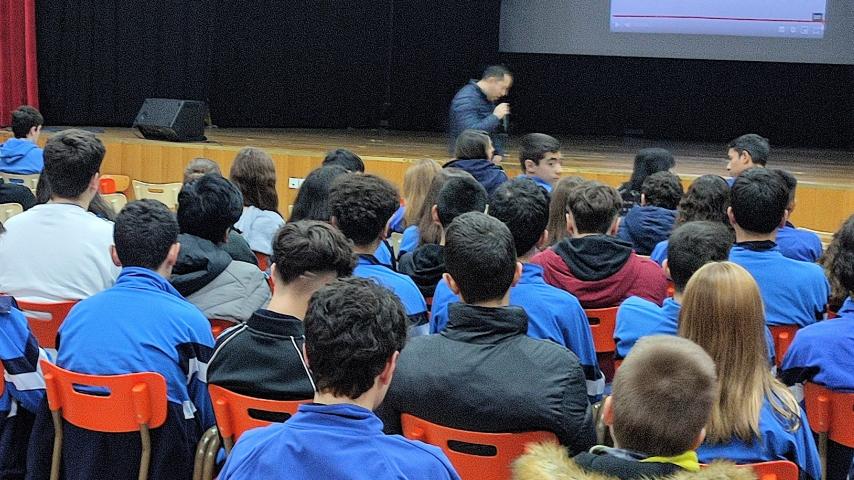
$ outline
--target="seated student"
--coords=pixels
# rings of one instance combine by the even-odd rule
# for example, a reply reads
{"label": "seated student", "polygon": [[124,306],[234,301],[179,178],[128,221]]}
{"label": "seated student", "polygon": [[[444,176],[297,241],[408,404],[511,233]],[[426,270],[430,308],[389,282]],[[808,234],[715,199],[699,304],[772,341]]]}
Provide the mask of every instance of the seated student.
{"label": "seated student", "polygon": [[550,195],[549,216],[549,220],[547,228],[549,235],[547,247],[551,247],[568,236],[566,220],[566,208],[568,192],[586,182],[586,180],[578,176],[562,177],[556,184]]}
{"label": "seated student", "polygon": [[485,131],[477,130],[465,130],[457,137],[455,151],[455,159],[445,164],[443,168],[459,168],[469,173],[484,186],[489,195],[501,184],[509,180],[503,169],[492,161],[495,149],[489,136]]}
{"label": "seated student", "polygon": [[[854,391],[854,215],[851,215],[835,235],[828,252],[833,254],[829,268],[831,276],[840,282],[844,288],[850,295],[837,313],[839,317],[829,321],[822,321],[799,330],[787,352],[781,367],[781,378],[788,386],[808,381],[839,391]],[[854,456],[854,450],[832,441],[828,441],[827,480],[842,480],[846,478]]]}
{"label": "seated student", "polygon": [[41,173],[44,167],[43,150],[36,145],[44,123],[44,118],[37,109],[25,105],[17,108],[11,115],[12,130],[14,137],[0,145],[0,171],[8,173],[25,175]]}
{"label": "seated student", "polygon": [[277,230],[285,223],[278,209],[279,200],[276,188],[276,171],[271,156],[259,148],[247,147],[239,151],[230,170],[230,179],[240,190],[243,196],[243,212],[234,227],[239,230],[248,243],[252,251],[268,256],[272,254],[272,240]]}
{"label": "seated student", "polygon": [[21,205],[23,210],[28,210],[37,204],[36,199],[31,190],[26,186],[8,183],[0,183],[0,204],[7,203],[17,203]]}
{"label": "seated student", "polygon": [[403,192],[405,211],[403,219],[405,227],[402,233],[402,238],[400,242],[398,258],[406,252],[414,251],[418,246],[420,233],[419,228],[420,214],[429,193],[433,180],[442,169],[439,163],[431,159],[422,159],[407,169],[404,175]]}
{"label": "seated student", "polygon": [[374,175],[349,173],[336,178],[331,187],[329,195],[329,209],[331,216],[331,223],[339,228],[344,235],[354,243],[353,251],[358,255],[358,261],[353,273],[356,277],[371,278],[395,292],[404,305],[412,327],[420,330],[426,330],[427,320],[427,308],[424,298],[413,281],[407,276],[396,272],[391,268],[377,260],[374,255],[379,245],[386,237],[388,221],[399,205],[399,196],[397,190],[391,183]]}
{"label": "seated student", "polygon": [[778,230],[776,241],[781,253],[788,258],[809,262],[815,262],[821,257],[823,250],[820,238],[813,232],[795,227],[789,220],[796,206],[796,198],[797,180],[795,176],[785,170],[774,169],[770,170],[781,178],[787,188],[789,195],[787,210],[787,220],[784,226]]}
{"label": "seated student", "polygon": [[[214,343],[209,323],[200,312],[174,289],[168,280],[182,246],[178,242],[179,227],[174,215],[162,203],[152,200],[139,200],[128,204],[117,217],[112,252],[113,260],[123,268],[114,286],[77,304],[60,327],[57,365],[73,372],[101,375],[110,375],[141,372],[157,372],[166,379],[168,400],[166,421],[163,426],[151,430],[152,456],[150,478],[191,479],[196,445],[203,432],[215,423],[205,381],[205,371]],[[63,421],[63,456],[61,479],[123,478],[135,476],[140,454],[139,433],[102,433],[79,428]],[[32,435],[38,435],[30,445],[28,478],[48,478],[53,429],[49,413],[44,402]]]}
{"label": "seated student", "polygon": [[[87,211],[93,214],[99,218],[114,223],[117,213],[109,203],[103,198],[99,192],[96,192],[89,203]],[[46,175],[41,175],[38,180],[35,192],[35,202],[40,205],[49,203],[53,195],[49,180]]]}
{"label": "seated student", "polygon": [[306,220],[285,225],[276,234],[273,241],[273,261],[271,272],[275,287],[269,307],[257,310],[244,324],[226,331],[219,336],[207,370],[208,383],[220,386],[242,395],[275,400],[300,400],[314,396],[315,387],[302,354],[304,335],[303,321],[310,297],[318,289],[337,278],[351,275],[355,262],[349,242],[339,231],[327,223]]}
{"label": "seated student", "polygon": [[322,162],[322,166],[338,165],[350,172],[354,172],[365,173],[365,164],[359,155],[347,149],[339,148],[334,150],[329,151]]}
{"label": "seated student", "polygon": [[794,325],[805,326],[823,318],[829,293],[829,285],[821,267],[815,264],[790,259],[783,256],[775,242],[777,230],[787,221],[788,190],[778,176],[763,168],[748,170],[737,177],[731,191],[731,206],[728,210],[728,216],[735,229],[736,243],[731,251],[730,260],[746,268],[758,283],[765,307],[765,314],[767,325]]}
{"label": "seated student", "polygon": [[679,177],[668,171],[663,171],[649,176],[643,183],[641,189],[641,203],[631,208],[620,223],[618,237],[632,244],[637,254],[648,256],[659,241],[666,240],[673,228],[676,218],[676,210],[683,193],[683,189]]}
{"label": "seated student", "polygon": [[524,136],[521,141],[520,148],[520,158],[521,168],[524,173],[521,177],[530,179],[548,192],[552,192],[554,186],[560,178],[560,174],[562,170],[560,144],[558,140],[548,135],[539,133],[532,133]]}
{"label": "seated student", "polygon": [[484,212],[487,204],[487,194],[483,187],[470,175],[449,178],[442,187],[431,210],[434,223],[440,224],[441,238],[438,243],[426,243],[418,247],[414,251],[404,254],[401,258],[399,264],[399,271],[412,279],[424,297],[429,298],[433,297],[436,287],[446,270],[443,251],[444,241],[444,229],[456,218],[463,213],[472,212]]}
{"label": "seated student", "polygon": [[[517,256],[523,267],[520,279],[510,290],[510,305],[522,307],[528,316],[527,335],[533,338],[549,340],[568,348],[578,357],[585,375],[588,396],[595,400],[604,393],[605,379],[599,368],[587,317],[578,301],[573,295],[545,283],[541,266],[530,263],[530,259],[545,245],[549,233],[546,229],[549,207],[548,194],[536,184],[524,178],[516,178],[500,186],[494,193],[489,202],[489,215],[501,220],[511,231]],[[443,280],[438,286],[433,301],[430,322],[430,333],[437,333],[445,329],[448,322],[449,305],[460,300],[450,289],[447,282]]]}
{"label": "seated student", "polygon": [[397,370],[385,401],[378,411],[388,433],[400,433],[400,414],[408,413],[434,423],[454,428],[480,432],[549,431],[555,433],[560,442],[574,452],[584,451],[593,445],[595,438],[583,371],[576,356],[564,346],[527,336],[528,316],[521,307],[509,306],[509,290],[521,274],[522,265],[517,263],[512,234],[500,220],[478,212],[470,212],[457,217],[447,229],[445,251],[447,271],[445,278],[453,293],[460,295],[461,301],[450,306],[448,326],[441,333],[411,339],[400,357]]}
{"label": "seated student", "polygon": [[661,268],[655,263],[637,256],[629,244],[615,237],[619,223],[620,197],[616,190],[599,182],[588,182],[569,192],[567,199],[567,230],[570,235],[559,243],[535,256],[531,262],[543,267],[545,281],[549,284],[567,291],[576,296],[584,308],[601,308],[615,306],[630,296],[638,296],[658,304],[662,303],[666,296],[667,281]]}
{"label": "seated student", "polygon": [[[705,437],[705,427],[717,398],[717,381],[714,362],[704,350],[692,342],[677,337],[653,336],[641,340],[616,373],[612,393],[603,403],[603,419],[614,441],[614,447],[599,445],[570,459],[564,450],[545,444],[538,445],[515,462],[513,480],[545,480],[599,478],[591,476],[597,474],[622,480],[673,478],[686,479],[688,473],[698,474],[701,470],[696,451]],[[708,478],[752,478],[751,474],[738,474],[745,471],[731,465],[716,465]]]}
{"label": "seated student", "polygon": [[729,160],[726,167],[728,172],[733,176],[728,181],[731,187],[736,178],[744,172],[755,167],[765,168],[770,151],[770,145],[768,139],[756,134],[745,134],[731,141],[727,147],[727,155]]}
{"label": "seated student", "polygon": [[775,460],[788,460],[797,464],[805,480],[821,479],[820,463],[815,443],[805,413],[787,388],[774,378],[768,365],[762,302],[757,284],[747,270],[731,262],[714,262],[701,267],[690,279],[685,290],[679,325],[679,335],[700,345],[715,360],[720,386],[720,399],[713,406],[705,441],[698,451],[700,461],[706,463],[720,458],[738,463],[752,463]]}
{"label": "seated student", "polygon": [[625,216],[631,208],[639,204],[641,200],[641,187],[646,178],[655,173],[663,171],[668,171],[675,167],[675,161],[672,153],[665,149],[661,148],[646,148],[639,151],[635,157],[634,162],[633,169],[630,180],[621,185],[618,190],[620,196],[622,200],[620,215]]}
{"label": "seated student", "polygon": [[105,152],[104,146],[94,134],[81,130],[71,129],[57,133],[48,140],[45,149],[45,167],[42,176],[50,182],[52,189],[51,201],[10,218],[5,224],[6,232],[0,239],[0,291],[18,298],[33,301],[52,301],[75,300],[86,298],[112,286],[119,271],[110,258],[113,230],[113,223],[99,218],[87,211],[99,185],[99,171]]}
{"label": "seated student", "polygon": [[315,169],[309,173],[298,190],[288,222],[294,222],[302,220],[312,220],[329,222],[330,216],[328,201],[330,187],[334,179],[339,176],[347,173],[347,169],[339,165],[328,165]]}
{"label": "seated student", "polygon": [[388,478],[407,479],[459,479],[451,464],[439,448],[398,436],[384,435],[381,422],[373,412],[382,402],[395,375],[400,353],[405,345],[408,320],[401,304],[387,289],[363,279],[351,278],[337,281],[320,289],[312,296],[305,320],[305,354],[316,383],[313,403],[301,405],[297,413],[286,422],[251,430],[242,435],[229,456],[219,478],[225,480],[278,478],[375,480]]}
{"label": "seated student", "polygon": [[216,174],[208,174],[183,186],[179,194],[177,216],[181,231],[179,238],[181,248],[171,279],[172,285],[185,297],[202,311],[207,318],[241,322],[246,320],[258,309],[267,304],[271,294],[265,275],[253,264],[235,259],[223,247],[231,227],[242,214],[242,195],[236,186],[226,179]]}

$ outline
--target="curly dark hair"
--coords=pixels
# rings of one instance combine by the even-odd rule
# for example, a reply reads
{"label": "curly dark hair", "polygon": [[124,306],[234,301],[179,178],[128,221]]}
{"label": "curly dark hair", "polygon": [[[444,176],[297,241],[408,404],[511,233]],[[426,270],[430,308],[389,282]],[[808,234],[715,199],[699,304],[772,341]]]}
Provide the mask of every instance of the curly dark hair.
{"label": "curly dark hair", "polygon": [[327,223],[318,221],[305,220],[286,224],[277,231],[272,241],[273,253],[271,260],[276,264],[276,273],[281,280],[286,283],[291,282],[307,271],[316,272],[336,272],[338,278],[351,275],[356,262],[350,243],[342,233]]}
{"label": "curly dark hair", "polygon": [[680,178],[676,175],[668,171],[661,171],[653,174],[646,178],[643,183],[641,188],[641,192],[644,196],[647,204],[671,210],[676,210],[683,194],[683,189]]}
{"label": "curly dark hair", "polygon": [[368,245],[378,239],[385,228],[390,218],[400,206],[400,199],[398,191],[393,184],[377,176],[369,174],[348,173],[337,177],[331,187],[329,197],[329,210],[339,229],[358,246]]}
{"label": "curly dark hair", "polygon": [[722,177],[710,174],[701,176],[694,180],[683,197],[678,206],[677,224],[682,224],[692,221],[707,221],[718,222],[730,226],[727,214],[727,209],[730,203],[730,187]]}
{"label": "curly dark hair", "polygon": [[216,244],[222,243],[225,239],[227,232],[241,216],[243,211],[243,200],[241,192],[236,185],[218,174],[210,173],[184,185],[179,193],[177,215],[181,232],[206,239]]}
{"label": "curly dark hair", "polygon": [[818,261],[824,268],[830,281],[831,287],[831,305],[835,307],[840,306],[848,296],[854,296],[854,214],[846,220],[842,226],[833,236],[832,240],[824,254]]}

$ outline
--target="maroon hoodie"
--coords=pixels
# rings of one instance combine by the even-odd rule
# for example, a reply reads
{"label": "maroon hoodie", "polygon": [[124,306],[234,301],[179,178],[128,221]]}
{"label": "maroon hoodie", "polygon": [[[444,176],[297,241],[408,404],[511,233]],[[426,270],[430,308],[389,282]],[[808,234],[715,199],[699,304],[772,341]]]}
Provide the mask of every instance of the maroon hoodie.
{"label": "maroon hoodie", "polygon": [[593,235],[579,238],[566,238],[550,249],[542,252],[533,258],[531,262],[543,266],[545,280],[549,284],[567,291],[576,296],[584,308],[604,308],[618,305],[629,296],[637,296],[661,305],[666,297],[667,281],[662,269],[659,265],[648,259],[643,259],[635,254],[630,244],[615,237],[604,235]]}

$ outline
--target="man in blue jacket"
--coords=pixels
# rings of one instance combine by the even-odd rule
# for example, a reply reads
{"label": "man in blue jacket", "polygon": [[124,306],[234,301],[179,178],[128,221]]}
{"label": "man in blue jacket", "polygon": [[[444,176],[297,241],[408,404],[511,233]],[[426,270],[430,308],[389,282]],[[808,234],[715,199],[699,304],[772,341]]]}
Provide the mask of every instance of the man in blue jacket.
{"label": "man in blue jacket", "polygon": [[448,124],[449,132],[449,152],[453,152],[457,138],[462,131],[469,129],[482,130],[489,133],[496,150],[495,154],[500,158],[493,160],[498,164],[505,153],[503,139],[496,135],[503,120],[510,112],[510,107],[508,103],[493,104],[508,94],[513,82],[513,76],[505,66],[495,65],[487,68],[484,72],[480,80],[472,80],[458,91],[451,102]]}
{"label": "man in blue jacket", "polygon": [[7,173],[20,174],[39,174],[43,169],[44,164],[43,157],[43,150],[36,145],[44,122],[43,116],[34,108],[30,106],[21,106],[12,113],[12,128],[14,137],[8,140],[0,146],[0,171]]}

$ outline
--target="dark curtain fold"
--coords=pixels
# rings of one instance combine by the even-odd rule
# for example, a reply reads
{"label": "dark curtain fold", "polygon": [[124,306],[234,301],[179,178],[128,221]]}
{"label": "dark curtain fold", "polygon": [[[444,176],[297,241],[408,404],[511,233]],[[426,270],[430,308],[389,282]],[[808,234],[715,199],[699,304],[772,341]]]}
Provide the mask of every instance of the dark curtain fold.
{"label": "dark curtain fold", "polygon": [[38,69],[37,65],[35,0],[0,0],[0,126],[10,125],[11,113],[18,105],[27,104],[39,107]]}

